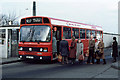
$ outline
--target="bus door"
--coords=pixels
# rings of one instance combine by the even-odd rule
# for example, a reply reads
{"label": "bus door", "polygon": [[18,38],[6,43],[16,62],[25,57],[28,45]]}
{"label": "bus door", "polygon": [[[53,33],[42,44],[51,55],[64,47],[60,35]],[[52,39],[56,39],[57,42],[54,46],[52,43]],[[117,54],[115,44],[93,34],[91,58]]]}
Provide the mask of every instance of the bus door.
{"label": "bus door", "polygon": [[61,36],[61,27],[59,26],[55,26],[53,27],[57,29],[55,30],[54,31],[53,33],[57,41],[57,54],[59,54],[59,46],[61,39],[62,41]]}

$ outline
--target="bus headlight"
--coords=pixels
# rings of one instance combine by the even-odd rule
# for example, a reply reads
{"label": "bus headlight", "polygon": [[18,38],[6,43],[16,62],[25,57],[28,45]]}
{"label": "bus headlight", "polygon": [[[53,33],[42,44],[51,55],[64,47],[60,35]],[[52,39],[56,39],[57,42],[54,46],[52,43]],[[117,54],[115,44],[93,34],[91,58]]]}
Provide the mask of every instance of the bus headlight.
{"label": "bus headlight", "polygon": [[29,48],[29,51],[32,51],[32,48]]}
{"label": "bus headlight", "polygon": [[40,48],[40,52],[48,52],[48,48]]}
{"label": "bus headlight", "polygon": [[44,51],[43,50],[43,48],[40,48],[40,52]]}
{"label": "bus headlight", "polygon": [[23,49],[24,48],[20,47],[19,50],[22,51]]}

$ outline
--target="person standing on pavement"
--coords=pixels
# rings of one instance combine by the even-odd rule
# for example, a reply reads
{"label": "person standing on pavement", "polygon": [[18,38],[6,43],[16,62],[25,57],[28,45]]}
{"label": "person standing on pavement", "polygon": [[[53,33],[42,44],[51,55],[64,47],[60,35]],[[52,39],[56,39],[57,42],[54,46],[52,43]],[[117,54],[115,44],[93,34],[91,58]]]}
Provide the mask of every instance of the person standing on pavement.
{"label": "person standing on pavement", "polygon": [[99,39],[96,39],[95,48],[95,53],[96,63],[98,64],[99,63],[99,59],[97,59],[97,55],[99,51],[98,47],[99,41],[100,43]]}
{"label": "person standing on pavement", "polygon": [[116,37],[113,37],[113,41],[114,39],[112,46],[113,51],[112,55],[113,59],[113,62],[116,62],[116,57],[118,57],[118,44],[116,40]]}
{"label": "person standing on pavement", "polygon": [[99,55],[98,54],[96,58],[98,59],[98,64],[100,64],[100,59],[103,59],[103,64],[106,64],[106,61],[104,55],[104,44],[102,39],[100,39],[100,41],[98,45]]}
{"label": "person standing on pavement", "polygon": [[[89,41],[89,55],[87,61],[87,65],[88,63],[93,64],[94,64],[94,54],[95,44],[95,40],[93,39],[93,35],[91,35],[91,39]],[[91,59],[93,61],[90,63]]]}
{"label": "person standing on pavement", "polygon": [[[76,60],[77,58],[79,61],[79,57],[80,55],[84,56],[83,51],[84,46],[80,39],[78,39],[77,44],[76,56]],[[80,59],[79,63],[83,62],[81,61]]]}
{"label": "person standing on pavement", "polygon": [[70,52],[69,57],[71,61],[72,65],[73,64],[75,63],[76,55],[76,43],[75,38],[76,37],[72,36],[72,40],[70,48]]}
{"label": "person standing on pavement", "polygon": [[62,57],[62,64],[66,63],[65,62],[65,60],[68,65],[68,60],[69,48],[68,41],[66,41],[64,35],[62,39],[60,42],[59,50]]}

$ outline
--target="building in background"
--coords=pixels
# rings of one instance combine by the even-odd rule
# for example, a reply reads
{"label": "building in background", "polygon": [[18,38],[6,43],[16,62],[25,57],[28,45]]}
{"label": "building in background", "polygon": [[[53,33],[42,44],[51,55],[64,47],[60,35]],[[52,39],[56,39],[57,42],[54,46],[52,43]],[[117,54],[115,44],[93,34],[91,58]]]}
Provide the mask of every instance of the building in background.
{"label": "building in background", "polygon": [[120,44],[120,2],[119,0],[118,7],[118,35],[119,33],[118,41],[119,46]]}
{"label": "building in background", "polygon": [[0,58],[6,58],[13,57],[17,57],[18,55],[18,49],[19,35],[19,25],[13,25],[15,26],[12,25],[10,26],[1,26],[0,29]]}

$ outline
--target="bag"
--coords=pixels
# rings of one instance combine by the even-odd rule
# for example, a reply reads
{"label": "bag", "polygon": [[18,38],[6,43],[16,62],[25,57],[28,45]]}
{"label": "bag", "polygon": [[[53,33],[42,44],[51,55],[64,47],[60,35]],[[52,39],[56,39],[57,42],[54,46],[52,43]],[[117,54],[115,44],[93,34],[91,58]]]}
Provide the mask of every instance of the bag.
{"label": "bag", "polygon": [[87,57],[89,56],[89,50],[86,51],[88,52],[84,55]]}
{"label": "bag", "polygon": [[98,50],[97,49],[96,54],[100,57],[104,54],[102,53]]}
{"label": "bag", "polygon": [[95,58],[96,58],[96,53],[92,56]]}
{"label": "bag", "polygon": [[79,55],[79,60],[84,60],[84,56],[83,55]]}
{"label": "bag", "polygon": [[75,47],[70,47],[70,49],[73,49]]}
{"label": "bag", "polygon": [[62,62],[62,57],[59,53],[58,57],[58,61],[61,62]]}

